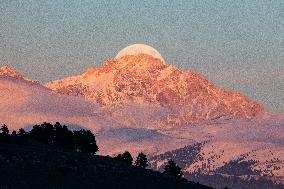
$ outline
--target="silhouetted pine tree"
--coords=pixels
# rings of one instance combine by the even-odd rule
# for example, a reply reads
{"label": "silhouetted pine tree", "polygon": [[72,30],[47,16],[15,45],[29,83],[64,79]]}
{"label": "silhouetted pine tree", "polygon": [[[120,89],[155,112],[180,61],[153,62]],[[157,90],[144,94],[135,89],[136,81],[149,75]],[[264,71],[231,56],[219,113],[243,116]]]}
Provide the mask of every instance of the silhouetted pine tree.
{"label": "silhouetted pine tree", "polygon": [[55,122],[57,123],[54,125],[55,134],[54,135],[54,143],[55,145],[64,147],[69,148],[74,148],[73,139],[73,132],[68,129],[66,125],[62,126],[61,125],[59,122]]}
{"label": "silhouetted pine tree", "polygon": [[73,131],[73,142],[75,150],[82,152],[91,154],[95,154],[99,149],[96,143],[95,137],[93,133],[89,130],[81,130],[77,131]]}
{"label": "silhouetted pine tree", "polygon": [[18,132],[18,136],[23,136],[27,134],[27,132],[22,128],[20,128]]}
{"label": "silhouetted pine tree", "polygon": [[167,164],[164,169],[164,172],[163,173],[168,176],[177,177],[175,178],[180,178],[184,175],[183,174],[180,167],[172,160],[169,160]]}
{"label": "silhouetted pine tree", "polygon": [[14,129],[11,134],[11,136],[16,136],[16,131]]}
{"label": "silhouetted pine tree", "polygon": [[44,123],[40,125],[36,125],[32,127],[34,128],[29,132],[29,137],[30,137],[35,140],[46,144],[52,144],[54,141],[54,128],[52,124],[44,122]]}
{"label": "silhouetted pine tree", "polygon": [[127,163],[128,165],[132,165],[133,159],[131,155],[128,151],[126,151],[122,154],[118,154],[118,156],[114,158],[116,159],[123,162]]}
{"label": "silhouetted pine tree", "polygon": [[28,132],[27,132],[22,128],[20,128],[17,134],[17,143],[20,144],[26,144],[28,140]]}
{"label": "silhouetted pine tree", "polygon": [[0,141],[3,142],[8,142],[9,140],[9,129],[8,128],[5,124],[1,127],[0,132],[1,130],[0,137]]}
{"label": "silhouetted pine tree", "polygon": [[13,144],[17,142],[17,138],[18,138],[15,130],[13,130],[9,138],[10,138],[9,141],[9,143],[13,143]]}
{"label": "silhouetted pine tree", "polygon": [[9,133],[9,130],[7,126],[5,124],[1,127],[0,131],[1,129],[1,134],[6,135],[10,134]]}
{"label": "silhouetted pine tree", "polygon": [[137,167],[146,168],[148,165],[148,161],[146,155],[141,152],[142,153],[139,153],[136,159],[135,164]]}

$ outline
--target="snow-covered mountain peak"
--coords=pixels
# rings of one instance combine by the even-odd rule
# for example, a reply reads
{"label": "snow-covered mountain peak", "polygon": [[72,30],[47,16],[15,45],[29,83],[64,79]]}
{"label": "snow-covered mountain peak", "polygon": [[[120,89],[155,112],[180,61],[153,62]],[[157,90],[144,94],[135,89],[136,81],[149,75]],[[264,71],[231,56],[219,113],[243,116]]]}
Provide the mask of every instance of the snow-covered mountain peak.
{"label": "snow-covered mountain peak", "polygon": [[28,81],[30,81],[34,83],[38,83],[39,82],[35,80],[31,80],[23,76],[23,75],[13,68],[6,66],[2,66],[4,67],[0,67],[0,75],[6,76],[14,78],[21,79]]}
{"label": "snow-covered mountain peak", "polygon": [[163,69],[168,66],[160,59],[159,59],[147,54],[140,54],[136,55],[126,55],[120,58],[113,60],[109,60],[105,61],[99,69],[100,73],[104,72],[104,73],[108,72],[125,71],[125,70],[132,71],[153,71],[153,70],[157,71]]}
{"label": "snow-covered mountain peak", "polygon": [[24,79],[24,76],[14,69],[7,66],[2,66],[4,67],[0,67],[0,75],[10,76],[11,77]]}
{"label": "snow-covered mountain peak", "polygon": [[146,54],[140,53],[142,54],[132,55],[126,55],[118,59],[118,63],[119,61],[121,65],[122,64],[129,66],[136,67],[148,68],[151,67],[162,68],[163,68],[167,65],[161,59],[153,57],[154,56]]}
{"label": "snow-covered mountain peak", "polygon": [[167,65],[160,59],[147,54],[139,54],[135,55],[126,55],[114,60],[107,60],[98,68],[91,68],[81,75],[75,76],[61,80],[48,83],[46,86],[59,93],[74,96],[82,96],[86,99],[97,103],[102,106],[118,104],[126,104],[133,103],[153,105],[168,109],[171,113],[165,118],[160,118],[172,125],[181,125],[202,120],[211,119],[228,115],[239,116],[246,118],[251,118],[257,115],[266,112],[265,108],[261,105],[236,92],[229,91],[214,85],[200,75],[191,70],[185,71],[179,70],[173,66]]}

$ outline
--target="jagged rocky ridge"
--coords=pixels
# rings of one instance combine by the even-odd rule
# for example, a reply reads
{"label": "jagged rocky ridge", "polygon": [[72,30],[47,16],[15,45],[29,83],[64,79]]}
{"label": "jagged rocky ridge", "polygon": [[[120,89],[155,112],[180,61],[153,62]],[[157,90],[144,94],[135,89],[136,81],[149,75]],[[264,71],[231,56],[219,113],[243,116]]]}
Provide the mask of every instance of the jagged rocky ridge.
{"label": "jagged rocky ridge", "polygon": [[25,77],[20,73],[16,70],[7,66],[2,66],[4,67],[0,67],[0,75],[11,77],[21,79],[28,81],[30,81],[34,83],[40,83],[36,80],[31,80]]}
{"label": "jagged rocky ridge", "polygon": [[203,120],[212,119],[228,115],[240,116],[249,119],[266,112],[265,108],[261,105],[236,92],[232,92],[221,88],[214,85],[201,76],[190,70],[186,71],[181,71],[171,65],[167,65],[161,60],[145,54],[127,55],[118,59],[105,61],[100,68],[91,68],[81,75],[75,76],[57,81],[54,81],[46,84],[47,87],[61,94],[76,96],[81,96],[90,101],[95,102],[103,106],[132,103],[154,105],[168,110],[168,113],[160,120],[171,126],[189,124],[187,123],[199,122]]}

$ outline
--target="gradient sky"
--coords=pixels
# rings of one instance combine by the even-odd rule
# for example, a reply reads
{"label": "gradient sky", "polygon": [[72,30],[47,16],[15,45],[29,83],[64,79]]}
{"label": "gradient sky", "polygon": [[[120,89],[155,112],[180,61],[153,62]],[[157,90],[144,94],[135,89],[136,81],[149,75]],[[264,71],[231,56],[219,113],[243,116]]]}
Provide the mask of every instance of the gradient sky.
{"label": "gradient sky", "polygon": [[159,1],[147,0],[127,0],[121,1],[115,0],[99,1],[67,0],[0,0],[0,66],[11,66],[30,78],[39,80],[44,83],[53,80],[81,73],[89,67],[94,66],[99,66],[103,60],[113,58],[122,48],[134,43],[143,43],[153,46],[161,53],[168,64],[172,64],[181,69],[191,69],[203,75],[216,84],[229,89],[238,91],[258,101],[274,112],[284,112],[284,0],[228,0],[196,1],[163,0]]}

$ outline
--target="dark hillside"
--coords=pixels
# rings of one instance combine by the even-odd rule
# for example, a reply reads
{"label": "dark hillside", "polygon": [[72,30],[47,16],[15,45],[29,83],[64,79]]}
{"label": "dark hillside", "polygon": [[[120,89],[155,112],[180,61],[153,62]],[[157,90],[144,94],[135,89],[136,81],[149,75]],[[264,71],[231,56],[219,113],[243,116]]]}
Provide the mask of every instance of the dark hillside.
{"label": "dark hillside", "polygon": [[85,188],[121,188],[128,189],[139,188],[143,189],[148,188],[172,188],[176,189],[180,188],[201,189],[209,189],[210,187],[203,186],[192,182],[189,182],[184,179],[177,179],[165,176],[161,173],[146,169],[138,168],[116,160],[110,157],[98,156],[93,156],[79,152],[75,152],[70,150],[63,150],[52,146],[40,144],[34,145],[26,145],[10,144],[0,143],[0,170],[1,174],[0,179],[0,188],[25,188],[29,189],[38,188],[44,188],[49,189],[54,188],[58,189],[69,188]]}

